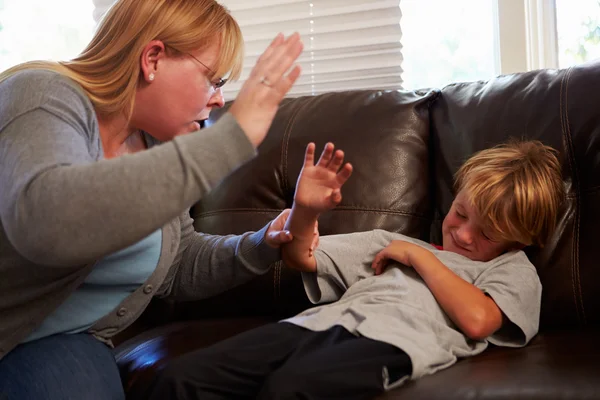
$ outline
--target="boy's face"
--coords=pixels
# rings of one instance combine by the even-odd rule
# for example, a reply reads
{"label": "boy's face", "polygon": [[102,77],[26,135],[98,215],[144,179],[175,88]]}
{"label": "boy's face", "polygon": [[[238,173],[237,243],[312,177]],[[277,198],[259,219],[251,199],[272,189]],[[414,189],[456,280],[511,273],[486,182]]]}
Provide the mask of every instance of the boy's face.
{"label": "boy's face", "polygon": [[454,252],[476,261],[489,261],[509,250],[522,247],[516,243],[500,240],[496,241],[489,238],[494,238],[494,232],[486,230],[480,218],[471,207],[464,190],[461,190],[453,201],[451,208],[444,220],[442,225],[443,243],[444,250]]}

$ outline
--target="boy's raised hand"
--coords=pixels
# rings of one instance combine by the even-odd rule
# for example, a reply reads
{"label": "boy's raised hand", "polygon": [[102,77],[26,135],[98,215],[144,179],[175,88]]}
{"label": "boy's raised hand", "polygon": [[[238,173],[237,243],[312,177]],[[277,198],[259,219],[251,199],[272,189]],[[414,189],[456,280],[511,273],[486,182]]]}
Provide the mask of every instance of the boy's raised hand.
{"label": "boy's raised hand", "polygon": [[306,149],[304,164],[298,179],[294,200],[295,205],[319,213],[332,209],[342,201],[341,188],[352,174],[352,167],[350,163],[346,163],[342,166],[344,162],[344,153],[340,150],[334,151],[334,145],[331,143],[327,143],[316,165],[314,164],[315,144],[310,142]]}

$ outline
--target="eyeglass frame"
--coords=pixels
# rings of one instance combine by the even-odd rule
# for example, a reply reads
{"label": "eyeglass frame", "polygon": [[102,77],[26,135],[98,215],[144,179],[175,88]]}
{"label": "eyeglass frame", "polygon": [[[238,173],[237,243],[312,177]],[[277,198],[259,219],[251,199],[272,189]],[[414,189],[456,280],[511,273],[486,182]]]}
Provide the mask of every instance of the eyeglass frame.
{"label": "eyeglass frame", "polygon": [[[167,47],[169,47],[178,52],[186,55],[191,57],[196,61],[207,69],[212,76],[216,76],[216,72],[190,53],[180,51],[175,48],[174,47],[165,45]],[[211,81],[211,84],[215,90],[222,88],[227,82],[229,80],[226,78],[219,78],[219,79],[216,83]]]}

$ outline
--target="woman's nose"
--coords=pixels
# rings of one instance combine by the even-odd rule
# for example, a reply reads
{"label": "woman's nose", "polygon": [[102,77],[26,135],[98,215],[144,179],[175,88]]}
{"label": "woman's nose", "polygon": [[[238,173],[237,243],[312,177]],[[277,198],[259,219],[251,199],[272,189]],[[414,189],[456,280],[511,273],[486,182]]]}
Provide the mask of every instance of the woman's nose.
{"label": "woman's nose", "polygon": [[209,100],[208,105],[210,107],[219,107],[219,108],[223,107],[225,103],[221,88],[217,88]]}

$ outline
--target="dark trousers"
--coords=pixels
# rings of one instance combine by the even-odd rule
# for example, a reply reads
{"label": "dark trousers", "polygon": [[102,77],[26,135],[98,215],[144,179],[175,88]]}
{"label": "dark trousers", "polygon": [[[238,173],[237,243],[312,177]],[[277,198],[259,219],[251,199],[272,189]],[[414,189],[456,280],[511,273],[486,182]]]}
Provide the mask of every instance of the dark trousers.
{"label": "dark trousers", "polygon": [[412,367],[409,357],[401,350],[388,344],[362,337],[356,337],[340,326],[321,332],[314,332],[289,323],[273,323],[241,334],[218,343],[210,347],[198,350],[176,359],[161,372],[152,390],[151,400],[182,399],[305,399],[369,399],[384,391],[383,384],[383,371],[386,367],[391,382],[410,374]]}

